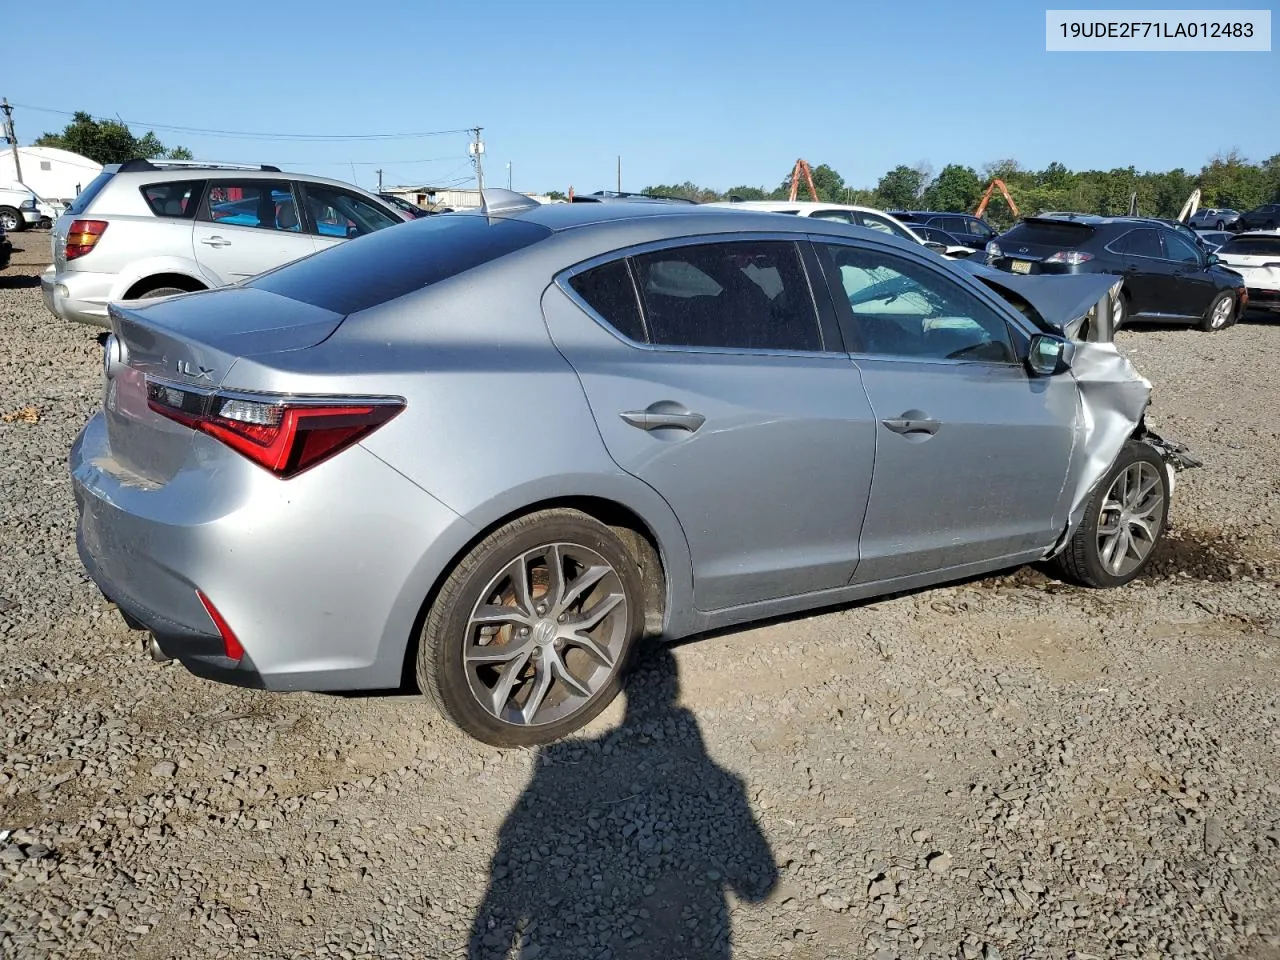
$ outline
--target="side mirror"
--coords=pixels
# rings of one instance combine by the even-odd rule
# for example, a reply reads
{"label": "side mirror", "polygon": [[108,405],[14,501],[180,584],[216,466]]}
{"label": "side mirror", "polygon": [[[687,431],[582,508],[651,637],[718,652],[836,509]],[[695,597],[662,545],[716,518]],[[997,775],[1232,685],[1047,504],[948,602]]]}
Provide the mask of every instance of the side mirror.
{"label": "side mirror", "polygon": [[945,244],[935,241],[924,241],[923,245],[934,252],[940,254],[945,254],[947,248]]}
{"label": "side mirror", "polygon": [[1066,351],[1066,342],[1060,338],[1044,334],[1036,334],[1031,340],[1026,362],[1028,368],[1034,376],[1047,377],[1066,369],[1065,355]]}
{"label": "side mirror", "polygon": [[1222,262],[1216,253],[1209,253],[1206,258],[1206,267],[1213,267],[1218,265]]}

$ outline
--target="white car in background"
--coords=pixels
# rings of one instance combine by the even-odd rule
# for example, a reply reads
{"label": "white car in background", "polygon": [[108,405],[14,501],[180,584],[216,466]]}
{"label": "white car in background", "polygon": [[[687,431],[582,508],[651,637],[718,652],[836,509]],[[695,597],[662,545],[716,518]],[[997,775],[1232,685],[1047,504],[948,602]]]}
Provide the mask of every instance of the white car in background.
{"label": "white car in background", "polygon": [[1280,316],[1280,231],[1252,231],[1237,235],[1218,248],[1215,255],[1222,265],[1241,275],[1244,279],[1248,295],[1247,309],[1265,311]]}
{"label": "white car in background", "polygon": [[39,209],[39,200],[34,192],[19,182],[0,183],[0,226],[8,232],[18,232],[41,222],[42,215]]}
{"label": "white car in background", "polygon": [[905,224],[883,211],[863,206],[807,201],[717,201],[704,206],[779,213],[842,222],[884,232],[927,247],[940,254],[946,254],[946,244],[926,241]]}
{"label": "white car in background", "polygon": [[157,298],[234,284],[338,243],[405,222],[399,212],[384,201],[350,184],[306,175],[283,173],[276,167],[139,159],[106,166],[55,222],[51,237],[53,263],[41,275],[42,292],[47,309],[61,319],[106,327],[108,305],[113,302]]}

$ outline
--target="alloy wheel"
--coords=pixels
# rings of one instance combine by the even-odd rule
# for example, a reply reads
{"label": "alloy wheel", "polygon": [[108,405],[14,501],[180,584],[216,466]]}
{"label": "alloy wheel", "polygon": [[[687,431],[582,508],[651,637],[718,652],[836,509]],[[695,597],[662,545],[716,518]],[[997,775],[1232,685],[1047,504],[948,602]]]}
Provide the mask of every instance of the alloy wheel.
{"label": "alloy wheel", "polygon": [[1164,507],[1163,484],[1154,464],[1139,460],[1130,464],[1115,479],[1106,493],[1097,526],[1097,547],[1102,565],[1113,576],[1126,576],[1145,561],[1153,549],[1160,533]]}
{"label": "alloy wheel", "polygon": [[1221,329],[1229,322],[1234,305],[1234,300],[1230,297],[1223,297],[1214,307],[1210,320],[1210,324],[1213,329]]}
{"label": "alloy wheel", "polygon": [[564,719],[582,710],[608,682],[617,669],[626,646],[628,615],[626,592],[616,569],[597,552],[578,544],[557,541],[525,552],[511,561],[488,584],[470,613],[463,642],[463,664],[471,695],[493,718],[520,726],[542,725]]}

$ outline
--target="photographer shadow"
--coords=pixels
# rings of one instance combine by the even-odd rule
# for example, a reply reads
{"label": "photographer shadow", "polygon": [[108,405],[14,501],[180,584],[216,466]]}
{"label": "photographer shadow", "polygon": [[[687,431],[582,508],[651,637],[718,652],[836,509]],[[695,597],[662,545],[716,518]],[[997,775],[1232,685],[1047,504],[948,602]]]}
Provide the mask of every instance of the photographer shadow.
{"label": "photographer shadow", "polygon": [[628,678],[626,716],[619,727],[599,738],[554,743],[539,750],[534,774],[501,828],[487,892],[473,924],[468,953],[469,960],[579,958],[722,960],[731,956],[732,940],[728,893],[750,902],[762,901],[777,884],[777,870],[771,850],[749,806],[743,782],[709,758],[695,717],[677,704],[679,689],[676,660],[669,649],[658,649]]}

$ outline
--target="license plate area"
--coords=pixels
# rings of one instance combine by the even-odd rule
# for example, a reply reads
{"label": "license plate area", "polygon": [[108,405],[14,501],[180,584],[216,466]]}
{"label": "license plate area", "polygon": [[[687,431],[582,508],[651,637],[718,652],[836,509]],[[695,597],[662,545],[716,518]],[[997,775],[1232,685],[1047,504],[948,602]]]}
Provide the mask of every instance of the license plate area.
{"label": "license plate area", "polygon": [[1011,266],[1011,272],[1018,274],[1029,274],[1031,269],[1031,262],[1020,260],[1013,260]]}

